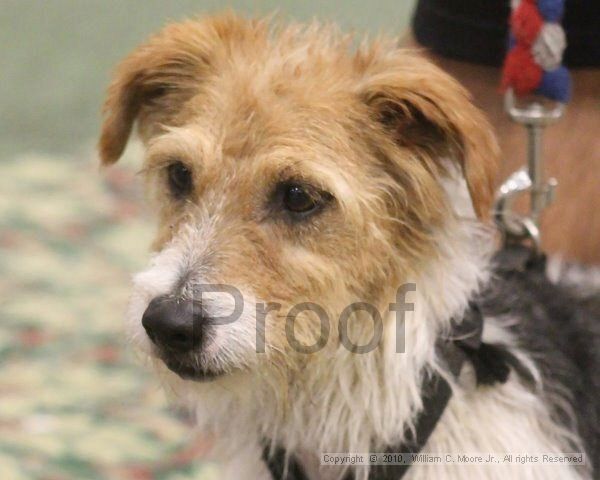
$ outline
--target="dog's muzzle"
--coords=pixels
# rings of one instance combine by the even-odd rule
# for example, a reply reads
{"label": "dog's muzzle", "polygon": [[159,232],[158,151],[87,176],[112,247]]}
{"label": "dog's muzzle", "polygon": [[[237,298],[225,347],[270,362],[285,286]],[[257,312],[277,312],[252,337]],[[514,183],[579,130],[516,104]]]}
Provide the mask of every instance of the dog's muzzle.
{"label": "dog's muzzle", "polygon": [[193,360],[195,355],[200,352],[207,335],[207,328],[210,323],[210,318],[204,313],[200,302],[175,296],[164,295],[153,299],[145,310],[142,319],[142,324],[148,336],[155,346],[158,354],[168,368],[184,379],[201,380],[212,378],[217,375],[199,367],[198,362]]}

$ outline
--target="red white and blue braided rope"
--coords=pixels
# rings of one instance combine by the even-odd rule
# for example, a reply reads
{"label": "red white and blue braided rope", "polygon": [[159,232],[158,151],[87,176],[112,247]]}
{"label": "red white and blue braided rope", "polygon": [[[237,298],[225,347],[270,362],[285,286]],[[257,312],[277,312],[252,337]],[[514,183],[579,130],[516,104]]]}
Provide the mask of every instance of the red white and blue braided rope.
{"label": "red white and blue braided rope", "polygon": [[537,94],[559,102],[565,103],[569,100],[571,92],[571,82],[569,72],[561,63],[566,44],[565,34],[560,22],[563,16],[565,0],[513,0],[510,27],[509,50],[504,62],[501,86],[503,91],[511,89],[518,95]]}

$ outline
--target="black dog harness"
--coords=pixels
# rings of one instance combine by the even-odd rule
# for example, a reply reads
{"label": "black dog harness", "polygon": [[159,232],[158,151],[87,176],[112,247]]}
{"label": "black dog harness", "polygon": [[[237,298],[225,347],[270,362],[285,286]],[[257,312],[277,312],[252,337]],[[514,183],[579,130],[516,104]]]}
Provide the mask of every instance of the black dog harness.
{"label": "black dog harness", "polygon": [[[509,375],[511,367],[518,371],[522,369],[517,359],[502,346],[482,343],[482,334],[484,318],[478,302],[472,302],[464,313],[462,321],[453,323],[453,327],[449,336],[439,340],[437,346],[440,357],[444,359],[447,367],[454,377],[458,377],[465,362],[469,361],[474,368],[477,385],[491,385],[505,382]],[[423,387],[423,409],[416,421],[414,433],[407,432],[408,442],[388,448],[386,453],[403,453],[416,454],[423,449],[444,411],[451,396],[451,387],[443,377],[434,373],[425,379]],[[288,459],[284,448],[274,448],[267,444],[263,451],[263,457],[274,480],[308,480],[303,468],[292,455]],[[518,247],[501,251],[496,258],[496,263],[504,271],[515,271],[520,269],[543,268],[544,259],[540,258],[531,263],[532,253],[529,249]],[[400,465],[371,465],[368,480],[399,480],[405,475],[411,464]],[[355,480],[351,471],[343,480]]]}

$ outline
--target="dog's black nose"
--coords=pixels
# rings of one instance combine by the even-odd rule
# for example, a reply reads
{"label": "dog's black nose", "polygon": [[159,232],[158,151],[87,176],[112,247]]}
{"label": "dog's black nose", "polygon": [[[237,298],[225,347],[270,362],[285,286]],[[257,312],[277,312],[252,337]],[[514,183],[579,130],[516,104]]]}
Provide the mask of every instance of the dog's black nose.
{"label": "dog's black nose", "polygon": [[201,334],[203,319],[202,310],[200,304],[191,300],[167,296],[160,296],[152,300],[145,311],[142,318],[142,324],[152,342],[158,346],[179,353],[187,352],[198,346],[201,340]]}

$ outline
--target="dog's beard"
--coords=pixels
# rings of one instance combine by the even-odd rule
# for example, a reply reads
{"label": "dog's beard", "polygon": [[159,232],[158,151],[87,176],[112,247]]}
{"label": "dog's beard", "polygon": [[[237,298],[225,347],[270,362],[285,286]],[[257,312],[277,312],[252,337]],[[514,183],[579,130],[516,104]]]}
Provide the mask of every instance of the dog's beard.
{"label": "dog's beard", "polygon": [[214,334],[205,331],[204,337],[192,351],[183,353],[175,350],[153,346],[152,351],[153,356],[170,370],[184,380],[197,381],[210,381],[215,379],[230,372],[231,369],[224,365],[220,365],[216,362],[212,361],[210,356],[205,354],[203,350],[204,345],[211,345],[214,341]]}

